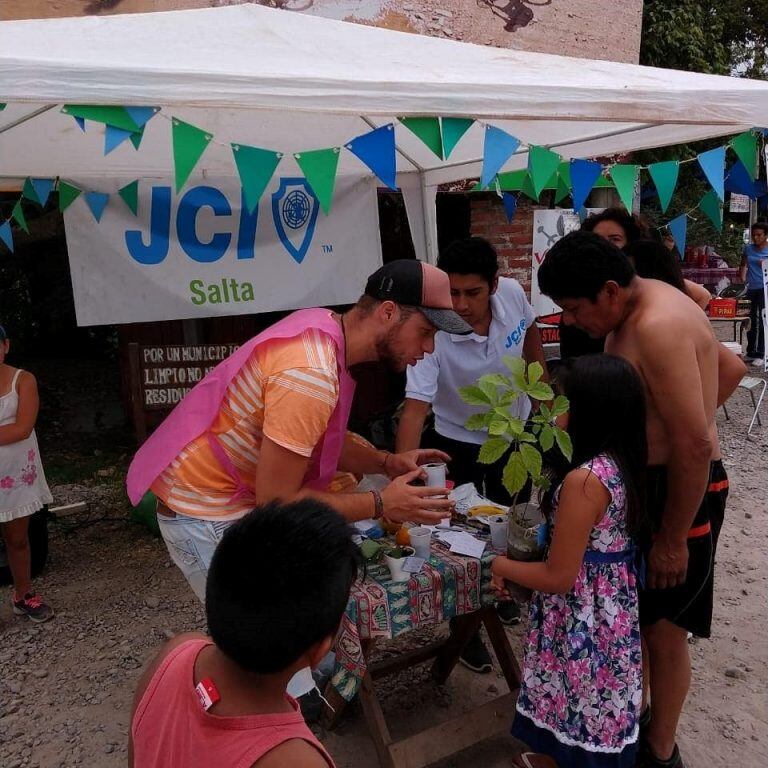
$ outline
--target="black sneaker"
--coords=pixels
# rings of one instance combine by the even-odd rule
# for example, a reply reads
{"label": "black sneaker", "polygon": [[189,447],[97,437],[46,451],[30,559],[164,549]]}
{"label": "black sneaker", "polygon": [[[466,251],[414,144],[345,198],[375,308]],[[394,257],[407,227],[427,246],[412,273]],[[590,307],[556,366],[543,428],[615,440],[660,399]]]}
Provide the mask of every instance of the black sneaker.
{"label": "black sneaker", "polygon": [[17,600],[14,592],[12,599],[13,609],[13,613],[17,615],[24,615],[28,616],[30,620],[36,623],[41,623],[52,619],[54,615],[54,611],[49,605],[45,604],[39,596],[33,592],[28,592],[21,600]]}
{"label": "black sneaker", "polygon": [[521,619],[521,611],[517,602],[513,601],[506,601],[497,603],[497,613],[502,624],[509,626],[513,626],[519,624]]}
{"label": "black sneaker", "polygon": [[488,673],[492,671],[493,667],[490,655],[478,631],[469,641],[461,653],[459,661],[466,667],[471,670],[478,673]]}

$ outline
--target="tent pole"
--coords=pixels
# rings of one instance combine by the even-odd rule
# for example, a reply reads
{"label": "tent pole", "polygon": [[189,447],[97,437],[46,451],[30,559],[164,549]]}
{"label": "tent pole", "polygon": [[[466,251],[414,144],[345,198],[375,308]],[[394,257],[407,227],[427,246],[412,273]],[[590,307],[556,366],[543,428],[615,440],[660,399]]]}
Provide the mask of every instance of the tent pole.
{"label": "tent pole", "polygon": [[31,119],[52,109],[57,105],[53,104],[38,109],[29,114],[6,125],[0,127],[0,134],[10,130],[15,127],[24,123]]}
{"label": "tent pole", "polygon": [[[436,209],[436,187],[427,187],[425,173],[420,170],[419,177],[421,192],[424,226],[424,231],[426,250],[426,262],[436,266],[438,257],[438,239]],[[434,194],[429,190],[435,189]]]}

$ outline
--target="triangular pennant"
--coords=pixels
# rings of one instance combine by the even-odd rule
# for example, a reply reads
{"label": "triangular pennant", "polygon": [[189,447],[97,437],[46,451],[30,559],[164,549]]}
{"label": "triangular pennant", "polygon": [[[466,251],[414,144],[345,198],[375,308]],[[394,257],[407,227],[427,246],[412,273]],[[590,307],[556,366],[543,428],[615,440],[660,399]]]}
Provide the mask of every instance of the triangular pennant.
{"label": "triangular pennant", "polygon": [[699,203],[699,207],[703,213],[707,216],[718,231],[722,232],[723,222],[723,210],[722,205],[716,194],[713,190],[709,190],[702,198]]}
{"label": "triangular pennant", "polygon": [[135,150],[138,150],[144,135],[144,126],[142,126],[140,130],[131,134],[130,136],[130,140],[133,145]]}
{"label": "triangular pennant", "polygon": [[135,217],[138,212],[138,180],[135,180],[124,186],[118,190],[118,193],[134,215]]}
{"label": "triangular pennant", "polygon": [[571,194],[571,190],[564,176],[559,174],[558,175],[554,201],[556,206],[558,205]]}
{"label": "triangular pennant", "polygon": [[132,132],[139,130],[140,126],[134,121],[124,107],[120,106],[69,105],[65,105],[62,109],[63,112],[77,118],[82,118],[114,126]]}
{"label": "triangular pennant", "polygon": [[534,145],[529,146],[528,168],[537,197],[539,196],[550,180],[557,171],[561,161],[560,155],[544,147]]}
{"label": "triangular pennant", "polygon": [[110,197],[109,194],[92,191],[84,193],[85,200],[93,215],[96,221],[99,222],[102,216]]}
{"label": "triangular pennant", "polygon": [[676,187],[679,171],[679,161],[672,160],[654,163],[648,166],[648,170],[656,188],[659,198],[662,212],[666,212],[670,203]]}
{"label": "triangular pennant", "polygon": [[728,172],[725,183],[725,190],[745,195],[755,200],[758,196],[754,181],[750,176],[748,171],[740,160],[735,160]]}
{"label": "triangular pennant", "polygon": [[0,111],[2,111],[6,108],[7,104],[5,103],[0,103]]}
{"label": "triangular pennant", "polygon": [[15,205],[12,211],[11,215],[13,219],[21,228],[25,232],[29,235],[29,231],[23,211],[21,197]]}
{"label": "triangular pennant", "polygon": [[528,197],[535,202],[539,203],[539,198],[535,191],[531,177],[530,173],[526,172],[522,185],[521,190]]}
{"label": "triangular pennant", "polygon": [[172,122],[172,134],[176,192],[179,192],[186,182],[195,166],[212,139],[212,135],[201,129],[173,117]]}
{"label": "triangular pennant", "polygon": [[12,231],[9,221],[4,221],[0,226],[0,242],[3,242],[12,254],[14,250]]}
{"label": "triangular pennant", "polygon": [[756,179],[757,173],[757,137],[750,130],[737,136],[731,140],[730,145],[744,166],[752,180]]}
{"label": "triangular pennant", "polygon": [[244,145],[232,144],[232,148],[242,187],[247,208],[251,212],[255,209],[283,154],[273,151]]}
{"label": "triangular pennant", "polygon": [[35,203],[39,202],[38,199],[37,194],[32,184],[32,180],[30,177],[26,177],[22,190],[22,196],[27,199]]}
{"label": "triangular pennant", "polygon": [[395,134],[393,124],[387,124],[367,133],[357,137],[344,146],[357,156],[383,183],[391,189],[397,189],[396,178]]}
{"label": "triangular pennant", "polygon": [[83,133],[84,132],[86,131],[85,120],[84,118],[80,117],[74,117],[75,121]]}
{"label": "triangular pennant", "polygon": [[517,206],[517,197],[507,192],[503,192],[503,203],[508,223],[511,222],[515,214]]}
{"label": "triangular pennant", "polygon": [[457,144],[466,132],[473,124],[475,120],[468,118],[450,118],[442,117],[441,121],[442,143],[444,158],[448,158]]}
{"label": "triangular pennant", "polygon": [[107,155],[124,142],[130,139],[134,132],[115,127],[110,125],[105,125],[105,138],[104,155]]}
{"label": "triangular pennant", "polygon": [[596,182],[600,176],[602,171],[602,165],[596,161],[580,159],[572,159],[570,162],[570,175],[572,191],[573,209],[578,212],[584,206],[587,199]]}
{"label": "triangular pennant", "polygon": [[698,155],[698,162],[710,185],[714,190],[721,201],[724,199],[724,183],[725,161],[725,147],[718,147]]}
{"label": "triangular pennant", "polygon": [[687,232],[687,214],[683,214],[670,221],[667,226],[672,236],[681,259],[684,258]]}
{"label": "triangular pennant", "polygon": [[153,107],[125,107],[125,110],[137,126],[142,129],[146,124],[159,110],[159,108]]}
{"label": "triangular pennant", "polygon": [[400,122],[419,138],[439,159],[443,159],[443,151],[441,129],[439,119],[434,117],[415,117],[409,118],[403,117],[399,118]]}
{"label": "triangular pennant", "polygon": [[520,143],[518,139],[495,126],[487,125],[484,139],[483,162],[481,177],[481,188],[487,188],[493,179],[516,150]]}
{"label": "triangular pennant", "polygon": [[60,181],[58,185],[59,207],[60,212],[64,212],[81,194],[81,189],[62,181]]}
{"label": "triangular pennant", "polygon": [[331,206],[340,151],[339,148],[329,148],[293,154],[309,185],[317,198],[324,213],[328,215]]}
{"label": "triangular pennant", "polygon": [[54,179],[42,178],[32,178],[30,180],[38,201],[41,207],[45,207],[51,192],[52,192],[55,184]]}
{"label": "triangular pennant", "polygon": [[632,164],[616,164],[610,170],[610,174],[620,198],[625,207],[628,211],[632,210],[635,188],[639,171],[639,166]]}

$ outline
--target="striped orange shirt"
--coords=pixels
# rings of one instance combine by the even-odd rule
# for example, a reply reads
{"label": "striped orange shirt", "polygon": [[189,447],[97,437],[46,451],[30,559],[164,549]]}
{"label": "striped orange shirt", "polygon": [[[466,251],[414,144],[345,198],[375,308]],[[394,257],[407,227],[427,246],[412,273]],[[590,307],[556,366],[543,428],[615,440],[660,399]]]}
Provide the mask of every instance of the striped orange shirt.
{"label": "striped orange shirt", "polygon": [[[312,329],[295,338],[269,341],[256,348],[243,367],[230,383],[216,418],[209,431],[217,438],[248,488],[254,488],[257,465],[264,436],[283,447],[302,456],[309,457],[324,434],[337,402],[339,387],[335,346],[331,338],[322,332]],[[216,520],[240,517],[254,507],[255,497],[252,492],[232,500],[237,488],[235,482],[212,453],[206,433],[189,443],[151,486],[155,495],[173,511],[203,519]]]}

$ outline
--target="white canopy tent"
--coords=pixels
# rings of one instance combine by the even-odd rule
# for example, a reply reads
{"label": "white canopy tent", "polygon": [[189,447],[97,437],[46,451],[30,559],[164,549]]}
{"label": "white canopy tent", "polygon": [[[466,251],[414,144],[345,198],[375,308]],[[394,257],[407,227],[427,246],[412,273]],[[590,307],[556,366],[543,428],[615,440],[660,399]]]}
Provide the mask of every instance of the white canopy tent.
{"label": "white canopy tent", "polygon": [[[171,177],[173,171],[170,115],[210,131],[215,136],[190,179],[236,175],[229,143],[236,142],[290,153],[338,145],[401,116],[462,116],[492,123],[524,142],[503,170],[526,167],[528,142],[550,147],[566,158],[598,156],[725,135],[768,124],[768,82],[755,81],[492,48],[362,26],[251,5],[147,14],[0,22],[0,102],[9,104],[0,115],[0,179],[32,177]],[[436,255],[435,195],[438,184],[478,176],[482,165],[483,127],[476,122],[446,161],[440,160],[405,127],[396,123],[399,183],[404,193],[418,256],[432,260]],[[93,129],[84,135],[59,107],[65,103],[162,107],[162,113],[149,122],[139,153],[128,142],[103,157],[103,136]],[[351,153],[341,152],[339,174],[368,176],[371,172]],[[301,175],[290,154],[282,162]]]}

